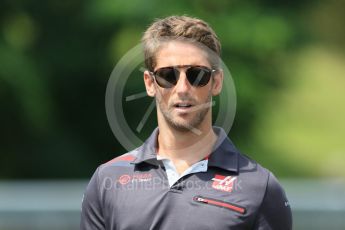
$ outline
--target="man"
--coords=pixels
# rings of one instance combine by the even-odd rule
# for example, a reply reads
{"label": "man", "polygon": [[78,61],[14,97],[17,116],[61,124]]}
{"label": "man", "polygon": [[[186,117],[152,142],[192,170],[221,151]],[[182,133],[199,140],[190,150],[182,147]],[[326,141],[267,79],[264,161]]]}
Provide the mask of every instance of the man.
{"label": "man", "polygon": [[283,230],[292,228],[291,211],[284,192],[277,180],[270,172],[238,151],[221,128],[212,127],[211,99],[222,91],[223,73],[220,67],[220,44],[213,30],[201,20],[184,16],[173,16],[156,21],[148,28],[143,37],[146,70],[143,75],[147,94],[156,99],[158,127],[143,145],[132,151],[100,166],[96,171],[87,187],[82,206],[81,229],[112,229],[116,230],[133,229],[193,230],[212,229],[272,229]]}

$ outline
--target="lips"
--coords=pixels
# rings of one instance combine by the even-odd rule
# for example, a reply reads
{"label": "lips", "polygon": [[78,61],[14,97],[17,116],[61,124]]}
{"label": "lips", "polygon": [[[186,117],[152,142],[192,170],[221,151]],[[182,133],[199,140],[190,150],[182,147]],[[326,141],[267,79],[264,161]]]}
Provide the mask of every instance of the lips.
{"label": "lips", "polygon": [[186,112],[190,110],[193,106],[193,104],[189,102],[177,102],[179,103],[174,103],[173,107],[178,111],[182,112]]}
{"label": "lips", "polygon": [[174,107],[177,108],[188,108],[192,106],[192,104],[190,103],[178,103],[174,104]]}

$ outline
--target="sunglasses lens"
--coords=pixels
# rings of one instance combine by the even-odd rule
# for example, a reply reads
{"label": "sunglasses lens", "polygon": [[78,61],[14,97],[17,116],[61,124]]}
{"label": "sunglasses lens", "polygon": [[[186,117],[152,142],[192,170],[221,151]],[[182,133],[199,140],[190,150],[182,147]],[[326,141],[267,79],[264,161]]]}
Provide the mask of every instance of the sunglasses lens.
{"label": "sunglasses lens", "polygon": [[190,83],[192,85],[196,87],[201,87],[207,85],[210,79],[211,75],[211,70],[201,67],[192,67],[188,69],[186,73],[188,80]]}
{"label": "sunglasses lens", "polygon": [[177,76],[179,73],[172,67],[165,67],[167,68],[162,68],[156,71],[154,74],[156,78],[158,85],[164,88],[170,88],[177,84]]}
{"label": "sunglasses lens", "polygon": [[[186,74],[187,78],[190,84],[195,87],[202,87],[208,84],[212,74],[212,70],[209,69],[205,67],[197,66],[192,66],[188,68],[187,67]],[[157,83],[160,87],[165,88],[170,88],[174,87],[177,83],[179,76],[180,73],[178,69],[173,67],[165,67],[159,69],[153,73],[155,77]]]}

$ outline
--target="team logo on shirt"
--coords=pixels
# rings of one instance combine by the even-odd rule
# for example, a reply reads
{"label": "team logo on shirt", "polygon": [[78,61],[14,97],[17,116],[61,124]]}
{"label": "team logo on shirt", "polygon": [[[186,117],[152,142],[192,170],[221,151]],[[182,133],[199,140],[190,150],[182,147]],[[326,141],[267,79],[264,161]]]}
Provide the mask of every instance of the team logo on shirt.
{"label": "team logo on shirt", "polygon": [[119,183],[123,185],[124,185],[130,182],[131,180],[131,176],[126,174],[123,175],[122,174],[118,180]]}
{"label": "team logo on shirt", "polygon": [[130,182],[148,182],[152,180],[152,174],[150,173],[138,173],[131,175],[125,174],[120,176],[118,180],[119,183],[123,185],[125,185],[129,183]]}
{"label": "team logo on shirt", "polygon": [[227,192],[232,192],[234,187],[234,182],[236,181],[237,177],[228,176],[224,176],[216,174],[214,178],[211,179],[213,180],[212,187],[215,189]]}

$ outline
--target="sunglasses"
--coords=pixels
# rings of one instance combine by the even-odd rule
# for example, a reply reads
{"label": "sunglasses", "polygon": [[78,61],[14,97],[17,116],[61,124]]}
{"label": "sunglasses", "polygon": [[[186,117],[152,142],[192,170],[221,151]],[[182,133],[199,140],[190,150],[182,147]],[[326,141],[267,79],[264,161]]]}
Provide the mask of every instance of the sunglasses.
{"label": "sunglasses", "polygon": [[188,80],[191,85],[195,87],[202,87],[208,84],[209,81],[212,75],[216,70],[203,66],[185,65],[181,66],[173,66],[160,68],[153,72],[150,72],[153,77],[159,86],[163,88],[170,88],[174,87],[177,83],[179,79],[180,75],[180,69],[183,68],[185,69],[185,73]]}

